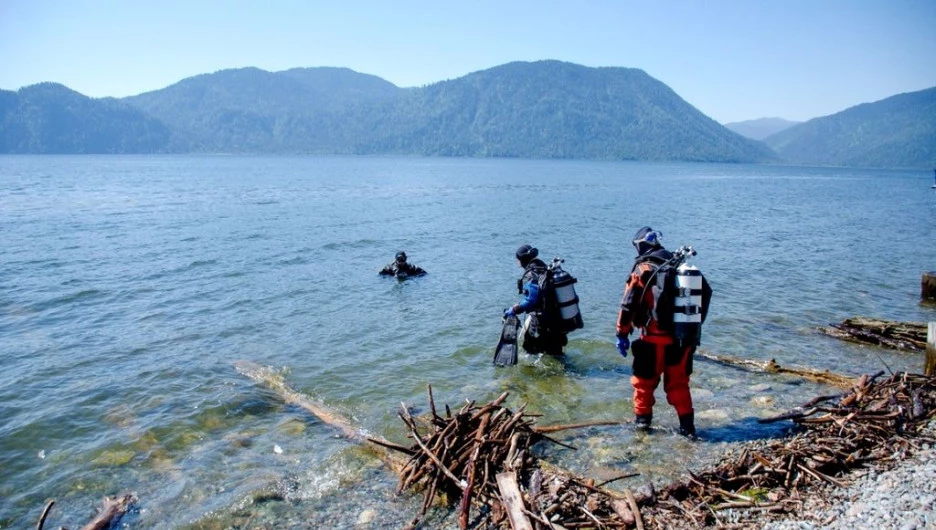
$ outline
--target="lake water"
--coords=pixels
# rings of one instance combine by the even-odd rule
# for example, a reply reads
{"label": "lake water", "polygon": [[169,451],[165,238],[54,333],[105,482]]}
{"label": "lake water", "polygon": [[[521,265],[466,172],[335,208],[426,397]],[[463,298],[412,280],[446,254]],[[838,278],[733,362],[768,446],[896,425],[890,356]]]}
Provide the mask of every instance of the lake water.
{"label": "lake water", "polygon": [[[487,402],[509,389],[507,406],[541,414],[538,424],[631,419],[630,362],[614,350],[614,324],[621,291],[635,253],[629,239],[642,224],[661,230],[669,249],[690,243],[715,292],[701,347],[712,352],[855,375],[884,369],[922,371],[923,357],[839,342],[816,332],[816,327],[857,315],[907,321],[936,321],[936,307],[919,304],[921,273],[936,269],[936,199],[928,172],[723,165],[374,157],[22,157],[0,158],[0,528],[34,527],[47,498],[57,500],[45,527],[77,527],[89,521],[103,496],[136,491],[140,508],[126,520],[131,528],[399,528],[415,515],[422,497],[395,496],[396,477],[331,427],[235,371],[233,361],[248,360],[278,370],[293,388],[351,417],[367,430],[408,445],[396,413],[402,401],[424,411],[429,383],[438,403]],[[701,440],[692,444],[675,435],[676,417],[658,388],[655,431],[650,436],[623,426],[589,428],[558,436],[579,450],[545,447],[542,457],[593,478],[640,471],[640,480],[666,482],[742,441],[780,434],[785,425],[758,425],[755,419],[787,410],[831,389],[792,378],[754,374],[697,359],[692,385]],[[503,309],[517,300],[515,248],[531,242],[546,259],[559,255],[576,278],[586,328],[573,333],[563,360],[522,355],[518,366],[503,370],[490,364]],[[402,283],[376,275],[400,248],[430,274]],[[437,512],[429,526],[454,526],[453,519]]]}

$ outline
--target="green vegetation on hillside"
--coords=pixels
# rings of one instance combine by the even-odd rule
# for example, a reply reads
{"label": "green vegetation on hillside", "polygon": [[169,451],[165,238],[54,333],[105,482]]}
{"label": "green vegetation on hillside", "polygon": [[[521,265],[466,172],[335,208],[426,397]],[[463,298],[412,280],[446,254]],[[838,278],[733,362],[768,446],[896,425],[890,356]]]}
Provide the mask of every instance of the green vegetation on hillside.
{"label": "green vegetation on hillside", "polygon": [[273,73],[254,68],[228,70],[188,78],[167,88],[119,100],[87,98],[58,85],[56,91],[42,91],[40,86],[0,94],[4,142],[2,152],[123,152],[127,153],[190,152],[389,154],[472,156],[755,162],[775,159],[769,148],[728,131],[677,96],[671,89],[639,70],[620,68],[590,68],[552,60],[531,63],[513,63],[423,87],[403,89],[376,77],[341,68],[306,68]]}
{"label": "green vegetation on hillside", "polygon": [[13,92],[0,90],[0,153],[220,153],[402,154],[406,155],[721,162],[767,162],[894,167],[921,167],[936,164],[936,89],[898,96],[791,127],[770,137],[765,144],[732,132],[687,103],[667,86],[638,69],[613,67],[593,68],[558,61],[514,62],[423,87],[402,89],[382,79],[343,68],[298,68],[275,73],[249,67],[190,77],[166,88],[122,99],[91,99],[58,84],[42,83]]}
{"label": "green vegetation on hillside", "polygon": [[394,107],[373,113],[380,118],[372,129],[378,133],[358,144],[357,152],[374,152],[379,150],[430,155],[608,159],[623,160],[667,160],[749,162],[769,160],[775,156],[765,146],[730,132],[681,99],[668,87],[640,70],[623,68],[589,68],[553,60],[533,63],[513,63],[427,86],[393,102]]}
{"label": "green vegetation on hillside", "polygon": [[800,164],[863,167],[906,168],[936,168],[936,87],[925,90],[898,95],[876,102],[859,105],[829,116],[814,119],[766,138],[765,142],[777,151],[785,161]]}
{"label": "green vegetation on hillside", "polygon": [[111,98],[91,99],[56,83],[41,83],[13,92],[0,90],[0,152],[5,153],[153,153],[165,151],[170,134],[169,129],[160,121],[125,103]]}

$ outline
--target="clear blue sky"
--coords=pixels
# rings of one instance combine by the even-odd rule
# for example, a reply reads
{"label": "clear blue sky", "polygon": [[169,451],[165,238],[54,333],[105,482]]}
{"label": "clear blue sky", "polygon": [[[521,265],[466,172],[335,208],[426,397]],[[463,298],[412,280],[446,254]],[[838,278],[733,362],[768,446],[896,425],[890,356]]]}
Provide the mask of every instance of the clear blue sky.
{"label": "clear blue sky", "polygon": [[803,0],[615,1],[487,0],[449,1],[269,0],[0,0],[0,89],[12,90],[43,81],[56,81],[91,97],[125,96],[162,88],[189,76],[235,67],[255,66],[272,72],[295,67],[340,66],[381,77],[403,87],[429,84],[517,60],[557,59],[589,66],[637,67],[670,86],[691,104],[721,123],[764,117],[805,120],[894,95],[936,86],[936,0]]}

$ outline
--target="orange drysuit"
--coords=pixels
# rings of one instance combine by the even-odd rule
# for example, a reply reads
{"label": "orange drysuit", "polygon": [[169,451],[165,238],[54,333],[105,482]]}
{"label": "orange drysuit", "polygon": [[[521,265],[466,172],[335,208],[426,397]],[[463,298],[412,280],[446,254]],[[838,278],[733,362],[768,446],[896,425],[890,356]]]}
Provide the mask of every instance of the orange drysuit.
{"label": "orange drysuit", "polygon": [[618,337],[626,338],[635,327],[640,329],[640,336],[631,346],[633,365],[631,381],[634,388],[634,407],[636,416],[650,416],[655,402],[654,392],[659,384],[662,375],[667,399],[681,418],[693,413],[692,399],[689,388],[689,377],[692,372],[692,358],[696,347],[679,347],[671,334],[661,330],[659,324],[653,317],[654,296],[651,288],[645,288],[657,267],[672,257],[671,252],[659,247],[650,252],[638,257],[626,284],[617,321],[616,330]]}

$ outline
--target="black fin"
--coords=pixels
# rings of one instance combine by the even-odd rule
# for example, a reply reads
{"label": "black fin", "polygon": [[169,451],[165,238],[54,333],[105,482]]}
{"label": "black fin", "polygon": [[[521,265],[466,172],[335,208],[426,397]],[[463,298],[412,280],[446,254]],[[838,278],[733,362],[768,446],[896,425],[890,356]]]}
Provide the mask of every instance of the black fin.
{"label": "black fin", "polygon": [[500,339],[496,347],[493,361],[496,366],[509,366],[516,365],[518,356],[517,341],[519,322],[518,318],[514,315],[505,318]]}

